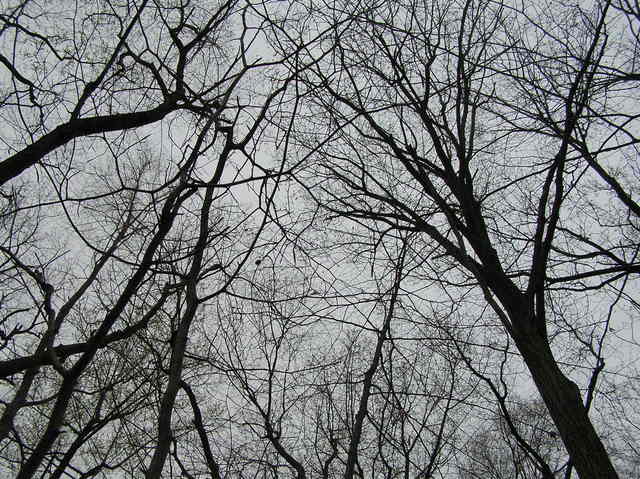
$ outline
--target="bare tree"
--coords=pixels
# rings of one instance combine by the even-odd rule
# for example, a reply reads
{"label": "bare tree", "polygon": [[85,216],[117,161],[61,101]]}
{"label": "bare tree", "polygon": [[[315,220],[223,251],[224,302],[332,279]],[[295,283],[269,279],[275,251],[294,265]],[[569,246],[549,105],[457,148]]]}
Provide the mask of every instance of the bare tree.
{"label": "bare tree", "polygon": [[546,409],[542,403],[537,401],[528,401],[522,402],[514,401],[510,406],[511,412],[508,418],[502,413],[493,419],[487,419],[470,438],[463,449],[463,454],[459,465],[460,477],[469,478],[535,478],[541,477],[539,466],[532,461],[529,452],[516,441],[510,429],[514,426],[518,431],[518,435],[526,440],[528,447],[536,451],[539,456],[557,474],[561,473],[564,465],[564,452],[558,435],[547,414]]}
{"label": "bare tree", "polygon": [[[638,270],[636,224],[631,185],[617,169],[613,155],[634,155],[636,115],[632,106],[624,104],[633,63],[616,64],[615,49],[634,37],[628,34],[636,25],[635,7],[602,1],[586,7],[539,4],[527,7],[501,2],[471,0],[460,2],[401,3],[382,2],[366,6],[343,3],[331,8],[311,2],[298,3],[321,25],[333,25],[331,31],[301,55],[312,66],[299,76],[307,116],[300,115],[294,139],[309,156],[308,169],[299,176],[308,193],[331,213],[364,224],[376,223],[393,231],[412,231],[428,237],[422,262],[449,290],[453,302],[472,291],[480,293],[516,346],[555,423],[580,477],[617,477],[612,462],[588,415],[609,342],[610,320],[598,320],[598,309],[575,310],[588,307],[589,296],[596,294],[615,308],[620,295],[635,304],[625,287]],[[586,355],[593,358],[591,374],[585,376],[562,365]],[[613,221],[602,220],[600,214],[606,201],[617,201]],[[307,37],[303,28],[288,36],[290,50]]]}
{"label": "bare tree", "polygon": [[[3,380],[0,438],[4,463],[22,479],[38,475],[90,477],[113,469],[134,476],[160,477],[166,468],[188,474],[200,465],[186,464],[181,456],[185,439],[182,402],[195,397],[183,376],[191,329],[202,303],[223,292],[232,283],[255,247],[266,220],[257,207],[238,200],[252,181],[262,184],[261,201],[270,202],[275,189],[265,163],[255,157],[255,143],[270,104],[286,85],[286,78],[249,89],[249,81],[256,70],[277,65],[248,58],[247,48],[258,34],[242,23],[246,13],[237,2],[168,2],[68,4],[68,10],[54,11],[28,1],[2,10],[2,61],[9,87],[2,96],[3,140],[8,155],[2,162],[2,328],[0,372]],[[209,448],[206,466],[214,472],[216,461]],[[185,428],[192,433],[203,432],[197,420]],[[189,415],[197,419],[200,406],[192,401]],[[143,128],[156,123],[164,132]]]}
{"label": "bare tree", "polygon": [[[0,17],[0,107],[3,156],[0,160],[0,402],[0,471],[16,477],[326,477],[556,477],[607,478],[635,470],[637,372],[624,354],[638,354],[631,324],[640,309],[633,281],[638,272],[637,137],[637,33],[640,10],[632,2],[600,0],[581,6],[542,1],[530,5],[492,0],[339,2],[157,1],[62,2],[60,8],[25,0],[1,8]],[[535,386],[543,402],[522,397]]]}

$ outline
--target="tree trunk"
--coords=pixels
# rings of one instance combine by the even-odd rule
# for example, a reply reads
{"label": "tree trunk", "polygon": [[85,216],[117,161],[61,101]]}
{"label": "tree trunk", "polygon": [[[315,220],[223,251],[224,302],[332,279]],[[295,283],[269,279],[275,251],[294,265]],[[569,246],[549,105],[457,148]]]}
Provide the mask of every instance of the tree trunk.
{"label": "tree trunk", "polygon": [[537,333],[531,332],[525,336],[515,338],[519,349],[539,391],[559,432],[580,479],[617,479],[618,475],[614,468],[610,458],[592,424],[589,418],[577,385],[567,378],[558,367],[547,341]]}

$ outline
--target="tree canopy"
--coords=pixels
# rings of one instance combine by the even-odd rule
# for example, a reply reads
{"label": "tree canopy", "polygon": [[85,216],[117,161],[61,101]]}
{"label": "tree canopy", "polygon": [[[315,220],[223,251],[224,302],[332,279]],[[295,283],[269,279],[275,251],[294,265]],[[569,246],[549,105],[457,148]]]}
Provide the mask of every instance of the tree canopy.
{"label": "tree canopy", "polygon": [[637,338],[640,209],[639,122],[640,6],[628,0],[597,0],[590,2],[471,0],[395,1],[103,0],[94,2],[17,0],[0,7],[0,259],[0,474],[8,477],[285,478],[614,478],[640,475],[640,343]]}

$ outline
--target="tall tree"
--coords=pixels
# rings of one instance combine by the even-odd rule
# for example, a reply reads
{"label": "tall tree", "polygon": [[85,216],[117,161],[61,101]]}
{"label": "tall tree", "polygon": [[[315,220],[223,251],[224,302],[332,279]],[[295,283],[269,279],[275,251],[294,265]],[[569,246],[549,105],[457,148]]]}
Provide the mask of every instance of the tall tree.
{"label": "tall tree", "polygon": [[626,0],[598,0],[582,6],[547,0],[529,5],[497,0],[336,2],[207,0],[60,2],[55,6],[24,0],[0,7],[0,102],[2,153],[0,160],[0,474],[21,477],[320,477],[324,478],[497,476],[602,478],[635,473],[638,433],[634,322],[640,307],[634,282],[638,271],[637,68],[639,8]]}
{"label": "tall tree", "polygon": [[[300,115],[293,137],[310,158],[306,176],[299,174],[304,187],[329,213],[362,223],[386,225],[389,231],[408,230],[430,238],[422,262],[450,289],[453,302],[471,288],[480,292],[520,354],[559,431],[576,470],[582,478],[617,477],[612,462],[588,414],[606,353],[611,315],[600,322],[596,308],[580,318],[563,298],[571,294],[574,303],[587,308],[587,290],[615,308],[621,297],[635,305],[625,286],[638,271],[635,204],[630,193],[634,185],[612,166],[613,155],[634,155],[636,116],[632,106],[624,105],[626,90],[614,85],[631,80],[632,61],[621,64],[614,53],[633,38],[638,18],[635,7],[603,1],[584,8],[545,2],[525,7],[505,2],[467,0],[459,2],[378,2],[373,5],[298,3],[318,24],[334,26],[317,44],[304,50],[304,61],[314,65],[298,76],[308,116]],[[559,359],[569,348],[592,357],[592,373],[580,389],[580,379],[562,366]],[[612,222],[598,217],[606,201],[613,204]],[[287,39],[298,46],[306,31],[302,28]]]}
{"label": "tall tree", "polygon": [[[117,2],[41,4],[27,1],[4,7],[0,16],[4,86],[0,106],[5,157],[0,164],[2,191],[2,298],[0,375],[3,381],[0,435],[3,473],[26,479],[38,475],[88,477],[116,469],[134,476],[160,477],[164,468],[185,467],[175,449],[180,393],[192,396],[184,375],[187,344],[202,303],[223,292],[236,277],[254,249],[267,220],[257,207],[239,200],[253,181],[262,185],[261,201],[271,202],[275,178],[254,150],[270,102],[279,96],[287,79],[248,88],[254,71],[278,65],[249,58],[248,46],[260,33],[241,23],[246,12],[238,2]],[[209,455],[208,468],[215,472],[215,458]],[[199,410],[196,403],[191,410],[195,418]]]}

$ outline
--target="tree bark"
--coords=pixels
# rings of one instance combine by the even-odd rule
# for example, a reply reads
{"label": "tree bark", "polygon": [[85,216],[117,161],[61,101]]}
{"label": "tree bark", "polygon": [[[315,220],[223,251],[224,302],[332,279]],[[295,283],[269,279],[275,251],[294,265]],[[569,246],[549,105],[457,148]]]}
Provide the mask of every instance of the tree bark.
{"label": "tree bark", "polygon": [[558,430],[578,474],[581,479],[617,479],[618,475],[606,450],[592,424],[582,400],[578,386],[564,375],[557,365],[546,339],[541,337],[536,331],[526,335],[516,334],[515,340],[524,360]]}

